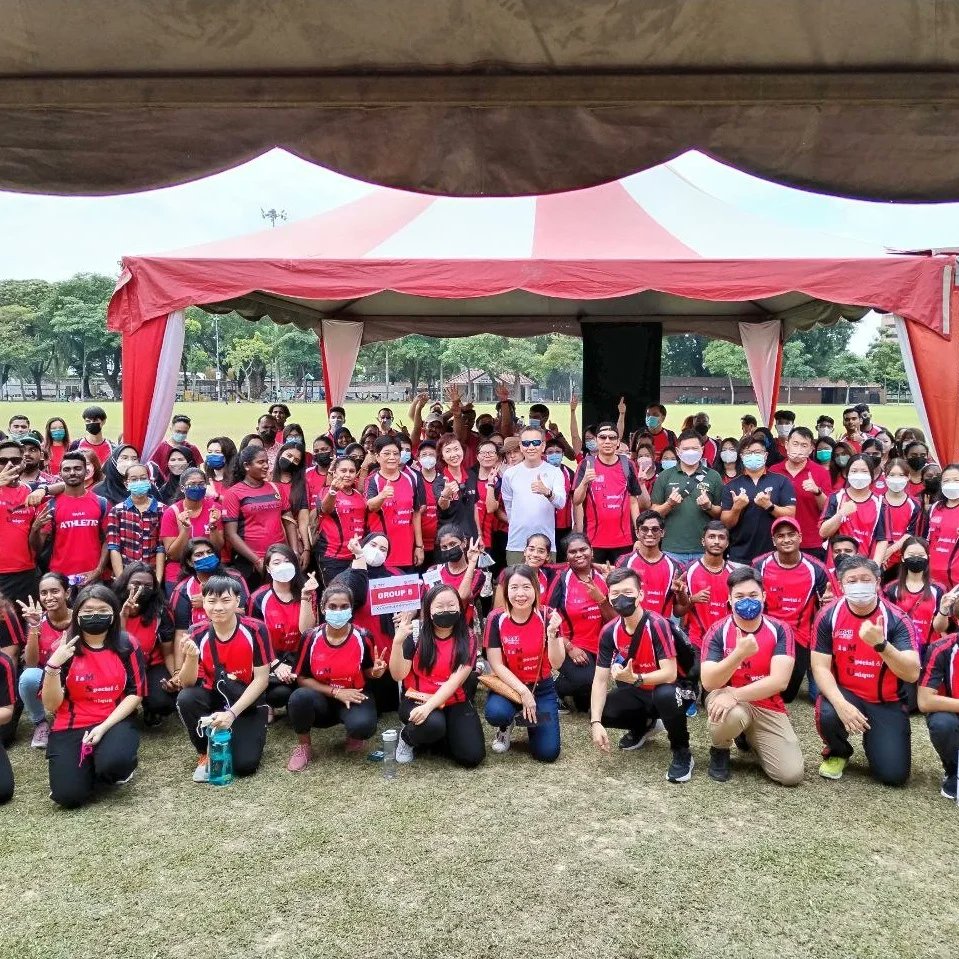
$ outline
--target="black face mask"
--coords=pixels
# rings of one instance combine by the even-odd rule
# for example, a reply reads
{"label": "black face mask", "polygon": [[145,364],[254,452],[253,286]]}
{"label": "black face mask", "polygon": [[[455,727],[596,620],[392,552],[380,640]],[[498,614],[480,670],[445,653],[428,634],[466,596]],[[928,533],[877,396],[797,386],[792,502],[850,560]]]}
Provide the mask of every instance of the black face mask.
{"label": "black face mask", "polygon": [[300,470],[302,466],[302,462],[294,462],[284,458],[281,461],[281,469],[292,473]]}
{"label": "black face mask", "polygon": [[463,551],[461,546],[457,545],[457,546],[439,550],[439,557],[441,561],[445,563],[458,562],[463,556]]}
{"label": "black face mask", "polygon": [[78,618],[78,623],[81,629],[85,632],[92,635],[97,635],[104,634],[112,624],[114,619],[112,611],[107,613],[97,613],[81,614]]}
{"label": "black face mask", "polygon": [[268,447],[274,444],[276,437],[276,431],[270,430],[260,431],[258,434],[263,442]]}
{"label": "black face mask", "polygon": [[432,615],[432,620],[434,627],[446,629],[454,627],[458,622],[461,615],[459,611],[448,611],[438,613]]}
{"label": "black face mask", "polygon": [[912,456],[907,459],[907,462],[910,468],[915,471],[919,471],[927,465],[927,458],[923,456]]}
{"label": "black face mask", "polygon": [[150,603],[154,599],[155,593],[153,587],[141,586],[137,595],[137,604],[141,609]]}
{"label": "black face mask", "polygon": [[708,424],[700,423],[695,423],[693,429],[694,427],[695,432],[701,436],[705,436],[708,434],[709,426]]}
{"label": "black face mask", "polygon": [[333,459],[333,454],[326,452],[324,453],[318,453],[314,455],[314,459],[317,464],[324,467],[328,467],[331,463]]}
{"label": "black face mask", "polygon": [[610,601],[612,606],[616,613],[624,617],[628,617],[634,614],[637,608],[637,599],[630,596],[621,595],[616,597]]}
{"label": "black face mask", "polygon": [[928,558],[920,556],[911,556],[903,558],[903,564],[909,572],[918,573],[924,572],[928,569],[929,563]]}
{"label": "black face mask", "polygon": [[924,486],[926,493],[930,495],[935,495],[939,493],[941,480],[939,476],[936,476],[925,479]]}
{"label": "black face mask", "polygon": [[92,435],[99,435],[102,431],[102,423],[98,422],[90,422],[85,424],[86,431]]}
{"label": "black face mask", "polygon": [[494,431],[494,424],[483,421],[484,423],[477,426],[477,432],[484,437],[488,437],[492,435]]}

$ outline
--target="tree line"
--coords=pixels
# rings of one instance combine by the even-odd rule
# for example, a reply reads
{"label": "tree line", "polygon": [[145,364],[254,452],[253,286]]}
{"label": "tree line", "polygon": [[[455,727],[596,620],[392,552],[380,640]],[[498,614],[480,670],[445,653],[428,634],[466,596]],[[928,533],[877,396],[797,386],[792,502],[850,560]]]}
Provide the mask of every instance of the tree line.
{"label": "tree line", "polygon": [[[92,396],[92,380],[100,379],[115,397],[122,389],[120,337],[106,330],[106,310],[116,279],[100,274],[81,273],[62,281],[0,280],[0,390],[15,376],[40,397],[42,384],[77,377],[81,399]],[[464,338],[434,338],[413,334],[394,341],[369,344],[360,349],[355,379],[360,382],[436,384],[470,368],[492,374],[523,374],[534,380],[540,388],[562,396],[581,387],[582,340],[556,333],[517,339],[486,333]],[[235,312],[217,316],[196,308],[186,310],[186,335],[181,367],[184,377],[214,378],[218,368],[240,393],[256,399],[275,389],[275,379],[301,389],[306,381],[323,375],[316,334],[290,326],[249,322]],[[793,335],[784,347],[784,376],[800,379],[819,377],[858,382],[868,379],[891,387],[906,381],[896,340],[880,335],[864,360],[848,351],[853,325],[841,323]],[[738,345],[690,334],[665,338],[662,371],[665,376],[724,376],[731,380],[748,380],[744,353]]]}

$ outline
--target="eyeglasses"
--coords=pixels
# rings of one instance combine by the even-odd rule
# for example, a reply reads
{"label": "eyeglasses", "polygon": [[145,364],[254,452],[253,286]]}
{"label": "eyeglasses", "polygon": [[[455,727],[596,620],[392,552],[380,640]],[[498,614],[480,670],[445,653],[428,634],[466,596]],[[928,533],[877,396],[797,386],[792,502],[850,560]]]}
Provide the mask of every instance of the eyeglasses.
{"label": "eyeglasses", "polygon": [[650,533],[658,533],[662,531],[662,527],[658,525],[654,526],[648,525],[644,525],[637,528],[639,532]]}
{"label": "eyeglasses", "polygon": [[525,448],[533,447],[533,448],[541,446],[543,441],[540,439],[533,439],[531,440],[521,440],[521,446]]}
{"label": "eyeglasses", "polygon": [[596,439],[600,440],[617,441],[619,438],[617,434],[598,434]]}
{"label": "eyeglasses", "polygon": [[23,461],[22,457],[0,457],[0,465],[20,465]]}

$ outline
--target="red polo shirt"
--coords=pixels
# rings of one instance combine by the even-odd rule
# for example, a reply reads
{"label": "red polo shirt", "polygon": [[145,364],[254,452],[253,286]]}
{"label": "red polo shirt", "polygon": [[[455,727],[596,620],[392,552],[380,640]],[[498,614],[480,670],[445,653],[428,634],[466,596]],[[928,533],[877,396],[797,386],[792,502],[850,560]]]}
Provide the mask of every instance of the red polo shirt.
{"label": "red polo shirt", "polygon": [[788,461],[784,461],[769,467],[769,472],[783,475],[792,482],[795,491],[796,503],[796,518],[801,530],[801,549],[822,548],[823,540],[819,533],[821,510],[817,505],[815,495],[802,489],[806,477],[811,477],[819,489],[828,497],[832,490],[832,483],[828,470],[808,459],[801,470],[794,475],[787,469]]}

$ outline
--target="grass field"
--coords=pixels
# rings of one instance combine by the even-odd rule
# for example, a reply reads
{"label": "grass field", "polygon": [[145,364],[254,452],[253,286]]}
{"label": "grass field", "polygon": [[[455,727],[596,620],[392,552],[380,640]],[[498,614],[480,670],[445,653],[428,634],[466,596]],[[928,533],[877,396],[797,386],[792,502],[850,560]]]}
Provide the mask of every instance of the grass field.
{"label": "grass field", "polygon": [[[255,428],[257,419],[268,407],[257,404],[219,404],[211,402],[178,403],[175,411],[189,414],[193,422],[191,439],[199,445],[207,438],[224,433],[238,439]],[[74,403],[2,402],[0,406],[0,427],[5,428],[11,414],[25,412],[34,427],[41,429],[51,416],[64,416],[73,437],[82,431],[81,412],[85,404]],[[740,418],[747,413],[757,414],[756,407],[747,405],[698,407],[677,405],[668,407],[667,425],[677,431],[685,416],[705,408],[710,414],[713,435],[740,435]],[[301,423],[309,439],[328,427],[325,406],[321,403],[291,403],[292,421]],[[915,409],[912,405],[890,405],[872,408],[877,422],[892,429],[907,425],[919,425]],[[385,404],[347,404],[347,422],[356,437],[366,424],[374,422],[377,410]],[[828,413],[841,425],[842,406],[793,406],[799,422],[812,428],[819,414]],[[105,434],[114,439],[118,435],[122,420],[120,403],[103,403],[109,415]],[[569,431],[569,406],[553,403],[551,407],[552,418],[565,434]],[[407,401],[391,403],[397,422],[410,426]],[[493,412],[492,404],[479,404],[478,409]],[[528,406],[521,406],[518,411],[525,417],[528,413]]]}
{"label": "grass field", "polygon": [[751,759],[734,758],[734,779],[723,786],[708,779],[705,715],[691,721],[692,746],[698,765],[690,784],[675,787],[663,779],[669,753],[663,736],[641,751],[600,756],[590,745],[585,715],[563,718],[563,751],[557,764],[543,767],[528,758],[522,738],[505,757],[491,754],[476,771],[461,771],[439,758],[422,757],[386,783],[377,764],[342,754],[342,732],[313,732],[320,758],[296,777],[283,768],[295,738],[283,722],[270,730],[263,766],[256,776],[221,790],[192,784],[192,749],[178,723],[144,735],[137,778],[83,810],[64,814],[47,799],[46,761],[28,746],[25,726],[10,754],[17,779],[17,796],[3,811],[0,835],[3,953],[17,959],[263,956],[386,957],[518,957],[540,959],[651,957],[930,957],[951,955],[959,938],[959,911],[955,906],[955,841],[959,811],[938,796],[940,770],[921,719],[913,720],[913,780],[902,791],[879,787],[855,764],[839,784],[816,776],[818,750],[811,707],[801,702],[790,709],[806,755],[807,778],[797,789],[781,789],[761,777]]}

